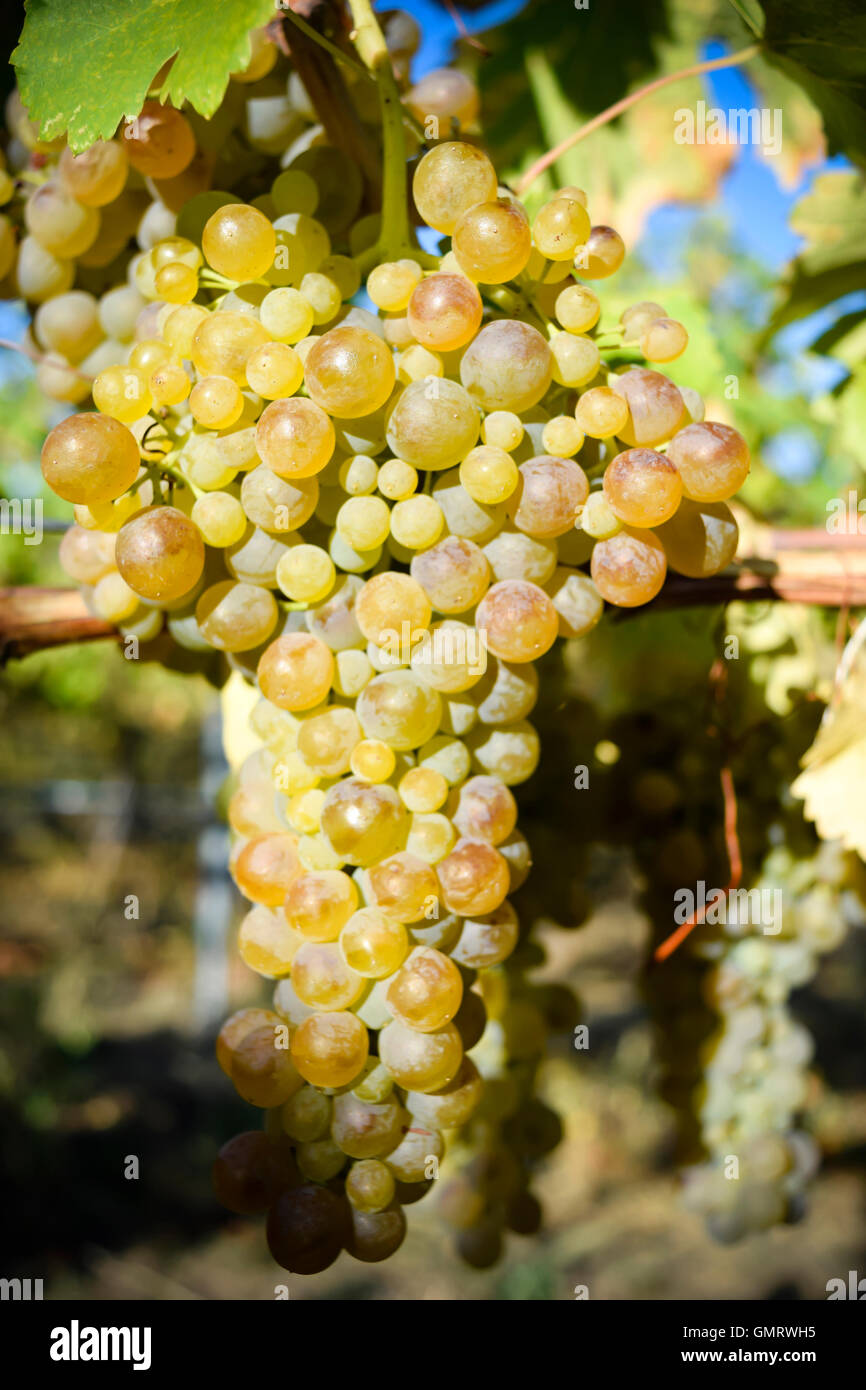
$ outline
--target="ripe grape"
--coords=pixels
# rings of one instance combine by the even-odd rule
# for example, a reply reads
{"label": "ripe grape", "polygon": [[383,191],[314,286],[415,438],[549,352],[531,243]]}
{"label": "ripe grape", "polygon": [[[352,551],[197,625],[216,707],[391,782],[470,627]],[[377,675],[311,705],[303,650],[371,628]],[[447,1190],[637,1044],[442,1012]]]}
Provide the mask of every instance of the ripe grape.
{"label": "ripe grape", "polygon": [[535,770],[540,756],[540,741],[536,730],[527,720],[522,720],[503,726],[487,727],[479,725],[470,730],[466,738],[467,746],[471,753],[473,766],[479,771],[496,776],[508,786],[517,785],[529,778]]}
{"label": "ripe grape", "polygon": [[388,744],[378,739],[364,739],[353,748],[350,764],[354,776],[373,783],[379,783],[387,781],[393,773],[396,763],[395,753]]}
{"label": "ripe grape", "polygon": [[552,358],[552,377],[558,384],[571,388],[575,388],[585,385],[597,375],[600,365],[600,354],[596,343],[588,337],[562,332],[554,336],[550,343],[550,351]]}
{"label": "ripe grape", "polygon": [[536,246],[543,256],[554,261],[571,261],[579,244],[586,242],[591,230],[591,223],[585,207],[575,199],[558,195],[543,206],[537,215],[533,224],[533,238]]}
{"label": "ripe grape", "polygon": [[523,413],[539,402],[549,387],[553,368],[551,349],[537,329],[518,320],[502,319],[486,325],[469,346],[461,359],[460,370],[461,381],[471,397],[486,411],[506,410]]}
{"label": "ripe grape", "polygon": [[322,713],[305,719],[299,731],[297,748],[301,758],[319,775],[326,778],[336,777],[348,771],[353,750],[361,740],[361,729],[354,712],[342,706],[333,706]]}
{"label": "ripe grape", "polygon": [[418,343],[440,352],[450,352],[470,342],[475,336],[481,324],[483,308],[481,297],[476,287],[463,276],[438,273],[428,276],[415,287],[408,302],[407,316],[410,329]]}
{"label": "ripe grape", "polygon": [[460,217],[475,205],[495,200],[497,193],[496,171],[483,151],[464,142],[446,141],[427,152],[420,161],[413,177],[413,195],[419,214],[429,226],[448,235],[452,234]]}
{"label": "ripe grape", "polygon": [[101,207],[114,201],[121,193],[125,185],[128,171],[128,160],[126,152],[119,142],[112,140],[99,140],[76,156],[68,146],[62,151],[58,164],[58,175],[61,182],[79,203],[92,207]]}
{"label": "ripe grape", "polygon": [[508,724],[525,718],[531,711],[537,701],[538,691],[538,675],[534,665],[525,663],[511,664],[491,656],[485,676],[470,691],[470,697],[475,705],[479,720],[484,724],[493,725]]}
{"label": "ripe grape", "polygon": [[[563,567],[558,567],[547,589],[558,615],[560,637],[571,638],[583,636],[593,628],[600,619],[603,609],[603,601],[592,579],[578,571]],[[617,530],[621,529],[621,524],[617,523]]]}
{"label": "ripe grape", "polygon": [[260,904],[253,907],[243,919],[238,935],[238,948],[241,958],[249,968],[268,978],[276,979],[289,974],[294,960],[305,939],[288,924],[283,913]]}
{"label": "ripe grape", "polygon": [[494,911],[503,901],[509,889],[507,864],[495,848],[486,841],[473,838],[460,838],[452,851],[436,867],[445,906],[451,911],[463,915],[475,915]]}
{"label": "ripe grape", "polygon": [[354,1014],[347,1012],[313,1013],[301,1023],[292,1036],[291,1051],[296,1068],[303,1078],[314,1086],[334,1088],[348,1085],[362,1072],[370,1050],[366,1025]]}
{"label": "ripe grape", "polygon": [[511,452],[519,446],[523,438],[524,428],[519,416],[510,411],[493,411],[483,420],[481,432],[482,439],[485,444]]}
{"label": "ripe grape", "polygon": [[280,1192],[298,1183],[297,1172],[291,1158],[262,1130],[245,1132],[237,1135],[222,1146],[212,1167],[212,1182],[215,1194],[221,1205],[236,1214],[249,1215],[263,1213],[273,1204]]}
{"label": "ripe grape", "polygon": [[724,502],[700,502],[684,499],[674,516],[655,530],[663,545],[669,567],[678,573],[694,578],[705,578],[720,572],[734,559],[739,537],[738,527],[734,516]]}
{"label": "ripe grape", "polygon": [[380,1060],[397,1085],[409,1090],[425,1093],[439,1090],[450,1082],[458,1071],[463,1055],[463,1051],[459,1033],[451,1022],[437,1032],[423,1033],[395,1019],[382,1028],[378,1042]]}
{"label": "ripe grape", "polygon": [[571,460],[540,455],[520,465],[518,486],[508,503],[508,510],[517,528],[535,538],[548,539],[564,534],[574,526],[578,511],[589,494],[589,483],[581,467]]}
{"label": "ripe grape", "polygon": [[[437,1031],[449,1023],[459,1009],[462,998],[463,984],[460,972],[447,955],[429,947],[417,946],[410,953],[407,959],[389,985],[386,996],[388,1005],[395,1018],[410,1027],[426,1033]],[[435,880],[434,872],[425,866],[431,877]]]}
{"label": "ripe grape", "polygon": [[558,624],[555,610],[551,601],[541,588],[528,581],[510,579],[498,582],[491,587],[478,607],[476,614],[476,627],[485,634],[486,647],[495,655],[512,662],[534,661],[552,646],[557,634]]}
{"label": "ripe grape", "polygon": [[598,323],[601,312],[600,301],[592,290],[582,285],[570,285],[558,293],[555,303],[555,316],[563,328],[574,334],[586,334]]}
{"label": "ripe grape", "polygon": [[[406,1096],[406,1106],[414,1120],[437,1131],[456,1128],[465,1124],[481,1102],[483,1091],[483,1081],[474,1062],[468,1057],[464,1057],[456,1074],[451,1081],[437,1092],[427,1093],[409,1091]],[[478,1000],[483,1014],[483,1006],[477,995],[468,994],[465,998]]]}
{"label": "ripe grape", "polygon": [[649,528],[662,524],[674,515],[682,499],[683,491],[682,479],[671,461],[662,454],[650,449],[631,449],[617,455],[606,468],[603,480],[604,494],[616,516],[627,525]]}
{"label": "ripe grape", "polygon": [[100,213],[93,207],[89,207],[77,201],[63,184],[54,180],[48,180],[37,188],[25,204],[24,217],[27,230],[45,250],[57,257],[75,258],[86,252],[96,239],[100,225]]}
{"label": "ripe grape", "polygon": [[164,601],[176,599],[192,590],[204,570],[205,549],[201,534],[195,524],[175,507],[162,506],[144,509],[122,526],[117,536],[116,559],[121,575],[135,592],[145,599]]}
{"label": "ripe grape", "polygon": [[625,528],[614,536],[597,543],[593,550],[591,568],[592,579],[603,599],[619,606],[630,607],[646,603],[658,593],[664,582],[666,571],[666,560],[663,546],[651,531]]}
{"label": "ripe grape", "polygon": [[664,362],[671,361],[682,355],[688,345],[688,334],[681,322],[665,317],[652,320],[640,335],[640,349],[644,357],[649,361]]}
{"label": "ripe grape", "polygon": [[307,356],[304,364],[307,389],[312,399],[331,415],[341,419],[353,419],[371,414],[384,404],[390,395],[396,379],[393,357],[385,344],[375,334],[356,326],[342,326],[330,330],[319,338]]}
{"label": "ripe grape", "polygon": [[134,437],[124,425],[112,418],[95,413],[84,413],[68,417],[50,431],[42,448],[41,465],[44,479],[55,493],[69,502],[84,504],[110,501],[120,496],[132,486],[138,474],[140,463],[139,451]]}
{"label": "ripe grape", "polygon": [[432,900],[436,899],[438,892],[437,877],[426,862],[409,853],[399,852],[374,864],[369,868],[367,876],[370,904],[388,917],[403,924],[409,924],[421,918]]}
{"label": "ripe grape", "polygon": [[264,1109],[270,1109],[282,1104],[301,1087],[303,1083],[287,1047],[278,1045],[275,1029],[270,1024],[247,1031],[238,1042],[232,1053],[230,1077],[237,1091],[248,1103]]}
{"label": "ripe grape", "polygon": [[291,1272],[299,1274],[320,1273],[332,1264],[352,1236],[348,1205],[344,1199],[317,1183],[310,1183],[282,1192],[270,1210],[267,1222],[267,1239],[270,1252],[276,1262]]}
{"label": "ripe grape", "polygon": [[353,777],[337,783],[328,790],[323,806],[321,820],[322,831],[337,853],[345,862],[364,867],[375,863],[397,849],[405,829],[406,813],[396,792],[391,786],[367,783]]}
{"label": "ripe grape", "polygon": [[333,424],[324,410],[312,401],[298,397],[274,401],[265,408],[258,422],[255,435],[256,447],[260,457],[273,473],[286,478],[308,478],[320,472],[327,465],[334,451],[335,435]]}
{"label": "ripe grape", "polygon": [[575,419],[578,426],[590,437],[598,439],[608,439],[622,432],[629,420],[629,405],[625,398],[609,387],[594,387],[582,393],[575,408]]}
{"label": "ripe grape", "polygon": [[174,178],[185,170],[194,157],[196,148],[193,132],[185,117],[172,107],[150,99],[145,102],[139,115],[123,125],[121,132],[121,139],[130,164],[140,173],[148,177],[159,179]]}
{"label": "ripe grape", "polygon": [[662,374],[644,368],[631,368],[612,381],[612,389],[624,398],[629,408],[629,418],[618,431],[619,437],[630,447],[653,447],[670,438],[677,429],[683,414],[683,402],[677,386]]}
{"label": "ripe grape", "polygon": [[441,699],[438,693],[428,687],[409,671],[399,669],[384,672],[370,681],[358,697],[356,711],[366,738],[380,739],[397,752],[418,748],[429,740],[437,730],[441,716]]}
{"label": "ripe grape", "polygon": [[353,914],[341,929],[339,937],[339,946],[345,962],[361,976],[376,979],[384,978],[394,973],[402,963],[409,948],[406,930],[402,922],[379,907],[363,907]]}
{"label": "ripe grape", "polygon": [[[455,536],[448,536],[411,559],[411,577],[420,586],[433,608],[445,614],[460,613],[478,603],[486,592],[490,576],[490,567],[482,550],[471,541]],[[426,626],[429,621],[428,617],[419,626]]]}
{"label": "ripe grape", "polygon": [[299,711],[313,708],[326,697],[333,679],[334,661],[331,651],[318,637],[309,634],[294,632],[283,635],[270,644],[260,659],[257,672],[259,687],[267,699],[282,709]]}
{"label": "ripe grape", "polygon": [[452,246],[461,267],[471,279],[488,284],[501,284],[519,275],[528,262],[532,247],[532,239],[527,215],[521,206],[506,198],[499,198],[473,205],[459,217],[453,231]]}
{"label": "ripe grape", "polygon": [[390,413],[387,426],[387,441],[394,454],[417,469],[436,470],[451,468],[465,457],[477,440],[480,427],[480,417],[471,397],[461,385],[448,379],[411,382],[402,392]]}
{"label": "ripe grape", "polygon": [[584,246],[578,252],[575,263],[581,275],[588,279],[597,279],[606,278],[615,273],[622,265],[625,255],[625,247],[621,237],[614,229],[606,226],[595,226],[591,230]]}
{"label": "ripe grape", "polygon": [[697,502],[719,502],[731,497],[742,485],[749,473],[750,457],[746,442],[737,431],[723,424],[714,422],[690,424],[673,436],[668,451],[667,458],[677,469],[682,479],[685,496]]}
{"label": "ripe grape", "polygon": [[431,767],[419,766],[410,769],[401,779],[397,789],[404,804],[410,812],[429,813],[438,810],[448,797],[449,785],[442,773]]}
{"label": "ripe grape", "polygon": [[265,641],[277,624],[278,610],[272,593],[258,586],[227,580],[210,587],[203,592],[196,604],[195,618],[201,632],[210,645],[222,651],[239,651],[250,650]]}
{"label": "ripe grape", "polygon": [[335,943],[307,941],[299,949],[293,960],[291,969],[293,986],[301,1001],[318,1010],[330,1011],[347,1009],[358,999],[364,988],[363,978],[348,966]]}

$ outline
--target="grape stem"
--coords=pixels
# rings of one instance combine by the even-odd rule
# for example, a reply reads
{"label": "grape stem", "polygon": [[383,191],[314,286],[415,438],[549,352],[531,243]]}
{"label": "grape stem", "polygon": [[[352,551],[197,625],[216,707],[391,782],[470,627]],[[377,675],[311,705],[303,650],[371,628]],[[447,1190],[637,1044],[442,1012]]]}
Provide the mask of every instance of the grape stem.
{"label": "grape stem", "polygon": [[615,119],[635,104],[654,92],[677,81],[719,69],[742,64],[749,61],[760,53],[760,45],[754,44],[733,54],[696,64],[658,78],[618,101],[573,132],[541,157],[531,166],[517,183],[516,192],[521,198],[539,176],[578,143],[597,129]]}
{"label": "grape stem", "polygon": [[[49,365],[54,365],[49,354],[41,353],[29,347],[22,343],[18,343],[11,340],[0,339],[0,348],[15,352],[26,357],[37,364],[45,363]],[[78,377],[89,382],[94,380],[93,376],[81,371],[66,362],[59,364],[66,370]]]}
{"label": "grape stem", "polygon": [[381,228],[374,250],[379,262],[397,260],[411,244],[406,185],[406,146],[403,119],[403,106],[384,37],[369,0],[348,0],[354,27],[352,37],[361,58],[376,80],[380,102],[383,142],[383,182]]}

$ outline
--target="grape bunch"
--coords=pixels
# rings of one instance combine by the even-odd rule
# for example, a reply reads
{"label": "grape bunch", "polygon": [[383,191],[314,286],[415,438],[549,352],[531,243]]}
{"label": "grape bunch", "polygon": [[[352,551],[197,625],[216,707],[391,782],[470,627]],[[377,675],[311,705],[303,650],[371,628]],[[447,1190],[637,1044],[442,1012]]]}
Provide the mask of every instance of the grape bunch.
{"label": "grape bunch", "polygon": [[655,369],[685,351],[688,333],[656,303],[639,302],[602,329],[602,302],[591,286],[618,271],[626,251],[615,229],[592,225],[582,189],[562,187],[531,218],[479,147],[465,138],[477,114],[477,93],[464,76],[446,69],[409,86],[417,29],[392,17],[387,31],[406,109],[428,136],[411,172],[415,218],[442,237],[438,255],[393,240],[390,219],[363,211],[360,175],[326,142],[301,89],[265,37],[255,42],[240,125],[256,157],[233,179],[234,140],[208,158],[185,114],[153,102],[117,136],[79,155],[43,149],[21,114],[16,140],[55,168],[26,202],[14,283],[33,302],[44,389],[73,405],[93,404],[52,429],[41,452],[45,482],[75,509],[60,559],[92,611],[141,644],[141,656],[170,660],[172,648],[240,673],[259,690],[250,721],[258,745],[241,766],[229,807],[232,876],[250,906],[239,931],[239,953],[252,971],[275,983],[272,1007],[240,1010],[220,1030],[217,1058],[244,1100],[266,1112],[265,1128],[228,1141],[214,1167],[216,1191],[230,1211],[268,1213],[268,1243],[277,1262],[299,1274],[325,1269],[344,1248],[361,1261],[385,1259],[404,1239],[404,1209],[437,1178],[449,1133],[467,1159],[449,1204],[465,1258],[481,1266],[497,1255],[503,1229],[534,1230],[539,1212],[526,1187],[530,1166],[556,1142],[556,1118],[531,1097],[534,1069],[544,1046],[545,1012],[505,966],[521,935],[511,899],[531,866],[512,788],[531,777],[539,757],[536,663],[560,637],[581,638],[598,623],[605,604],[634,608],[659,594],[668,568],[699,579],[723,569],[735,554],[738,528],[726,503],[750,470],[746,441],[726,424],[705,422],[702,400]]}

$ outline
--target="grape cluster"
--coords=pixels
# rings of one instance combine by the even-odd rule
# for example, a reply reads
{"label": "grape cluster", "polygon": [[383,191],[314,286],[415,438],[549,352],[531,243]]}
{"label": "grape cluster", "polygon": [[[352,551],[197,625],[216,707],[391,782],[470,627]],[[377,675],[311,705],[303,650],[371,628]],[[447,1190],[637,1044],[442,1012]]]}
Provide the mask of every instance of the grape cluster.
{"label": "grape cluster", "polygon": [[[533,1230],[538,1210],[526,1187],[529,1166],[555,1143],[555,1125],[530,1092],[545,1033],[545,1011],[517,987],[485,1029],[488,1003],[520,933],[511,898],[531,864],[512,789],[536,770],[540,738],[528,719],[538,696],[535,663],[559,637],[582,637],[599,621],[605,602],[631,608],[655,597],[670,568],[698,578],[724,569],[736,551],[737,526],[726,504],[749,472],[748,448],[735,429],[704,421],[701,398],[644,363],[665,364],[685,351],[687,332],[656,303],[640,302],[604,331],[594,283],[617,272],[626,250],[613,228],[592,225],[581,189],[561,188],[531,219],[475,143],[448,137],[417,159],[411,185],[418,219],[446,238],[437,257],[408,244],[384,255],[380,218],[359,215],[362,190],[344,156],[327,145],[293,73],[274,77],[275,49],[261,35],[241,82],[244,138],[262,156],[233,193],[211,191],[215,167],[231,188],[230,154],[208,158],[185,114],[151,101],[117,136],[79,155],[45,149],[19,112],[20,144],[56,166],[26,202],[16,286],[34,304],[43,386],[61,400],[95,407],[61,421],[41,452],[45,481],[75,509],[60,559],[95,613],[160,657],[172,644],[201,657],[218,653],[260,691],[250,722],[259,744],[240,769],[229,807],[232,876],[250,905],[238,938],[244,963],[275,984],[273,1007],[241,1010],[220,1031],[217,1057],[244,1100],[268,1112],[266,1132],[241,1134],[224,1147],[213,1174],[219,1196],[233,1212],[268,1211],[268,1243],[277,1261],[296,1273],[325,1269],[343,1248],[363,1261],[386,1258],[404,1238],[403,1206],[428,1190],[451,1132],[475,1154],[448,1200],[469,1263],[490,1263],[504,1229]],[[409,113],[461,135],[478,114],[475,88],[447,69],[409,87],[408,63],[418,31],[392,17],[387,34]],[[84,283],[99,270],[101,299]]]}
{"label": "grape cluster", "polygon": [[787,848],[771,850],[756,886],[782,889],[784,904],[778,936],[730,922],[721,927],[719,938],[695,949],[710,965],[704,980],[705,999],[717,1016],[717,1026],[701,1050],[702,1081],[693,1103],[707,1159],[684,1170],[684,1198],[690,1209],[701,1212],[714,1239],[727,1243],[781,1222],[800,1219],[805,1209],[805,1190],[819,1166],[819,1147],[797,1121],[807,1099],[813,1044],[809,1031],[792,1017],[788,1003],[791,992],[807,984],[816,973],[819,955],[837,948],[845,936],[849,921],[837,894],[846,878],[846,862],[837,846],[828,845],[810,860],[795,862]]}

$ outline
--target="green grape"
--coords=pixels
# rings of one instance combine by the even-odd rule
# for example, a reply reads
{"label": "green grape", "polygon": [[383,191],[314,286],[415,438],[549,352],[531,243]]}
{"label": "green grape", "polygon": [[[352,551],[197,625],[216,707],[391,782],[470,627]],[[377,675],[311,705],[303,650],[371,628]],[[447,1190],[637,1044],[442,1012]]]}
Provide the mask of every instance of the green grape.
{"label": "green grape", "polygon": [[413,196],[419,214],[429,226],[448,235],[452,234],[461,216],[479,203],[491,202],[497,197],[497,178],[492,163],[480,149],[462,142],[447,141],[429,150],[419,162],[413,178]]}
{"label": "green grape", "polygon": [[462,460],[478,440],[480,418],[477,407],[464,387],[447,379],[413,382],[406,387],[398,398],[390,414],[387,427],[387,442],[396,456],[419,470],[442,470],[451,468]]}

